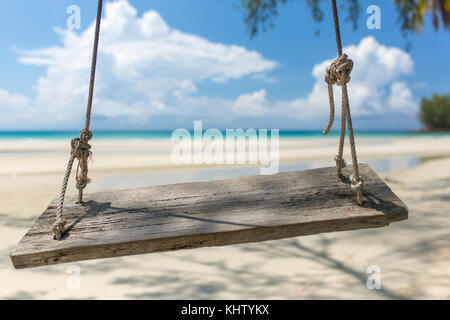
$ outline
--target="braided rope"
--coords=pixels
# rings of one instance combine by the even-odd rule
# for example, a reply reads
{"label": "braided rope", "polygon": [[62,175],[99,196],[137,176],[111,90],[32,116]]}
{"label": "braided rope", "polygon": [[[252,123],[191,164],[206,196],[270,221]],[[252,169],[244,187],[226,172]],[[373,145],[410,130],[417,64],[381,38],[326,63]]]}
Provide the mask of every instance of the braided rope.
{"label": "braided rope", "polygon": [[61,191],[58,204],[56,216],[56,221],[52,227],[54,234],[54,238],[59,241],[62,237],[62,236],[65,231],[65,226],[67,222],[62,217],[64,200],[68,182],[71,172],[74,160],[75,160],[75,155],[71,154],[69,161],[63,181],[63,185]]}
{"label": "braided rope", "polygon": [[[56,216],[56,221],[52,227],[56,241],[61,239],[65,231],[66,220],[64,220],[62,216],[63,212],[64,201],[68,183],[71,173],[74,161],[76,158],[79,162],[79,167],[83,161],[87,162],[91,154],[91,146],[80,138],[75,138],[71,140],[71,155],[67,166],[65,175],[64,177],[58,204]],[[91,180],[83,172],[77,173],[76,177],[77,181],[77,188],[83,184],[85,185]]]}
{"label": "braided rope", "polygon": [[331,0],[333,12],[335,30],[338,56],[326,70],[325,80],[328,85],[328,90],[330,109],[330,117],[327,125],[323,133],[324,135],[328,134],[333,124],[335,115],[335,107],[333,89],[333,85],[341,86],[342,90],[342,102],[341,125],[341,130],[338,155],[335,156],[335,159],[338,175],[341,175],[342,170],[346,165],[346,161],[342,158],[344,144],[346,125],[347,123],[351,151],[353,170],[354,172],[350,179],[352,189],[356,191],[358,205],[362,205],[362,189],[364,182],[359,173],[353,130],[349,104],[347,85],[351,79],[350,75],[353,69],[353,61],[348,58],[346,54],[343,54],[341,40],[338,14],[337,9],[336,0]]}
{"label": "braided rope", "polygon": [[71,154],[64,177],[57,210],[56,215],[56,221],[52,227],[55,239],[60,240],[66,230],[65,228],[66,222],[63,218],[63,210],[65,195],[69,178],[72,170],[74,160],[78,159],[78,164],[76,176],[76,187],[78,190],[78,203],[83,203],[83,193],[84,189],[91,180],[88,176],[88,161],[92,154],[89,142],[92,138],[93,134],[89,129],[90,125],[95,80],[100,30],[103,0],[98,0],[98,4],[94,42],[91,69],[86,117],[85,127],[80,133],[80,137],[72,139],[71,144]]}
{"label": "braided rope", "polygon": [[88,142],[92,139],[92,132],[85,129],[80,133],[80,137],[78,140],[79,146],[76,151],[77,153],[77,159],[79,160],[79,164],[77,169],[76,180],[77,181],[76,186],[78,190],[78,203],[83,203],[83,191],[87,184],[91,182],[91,180],[88,176],[88,161],[92,154],[91,150],[91,146]]}
{"label": "braided rope", "polygon": [[335,107],[334,100],[333,85],[343,86],[351,80],[350,74],[353,69],[353,61],[349,59],[346,54],[343,54],[332,62],[332,63],[326,70],[325,81],[328,85],[328,90],[330,109],[330,114],[329,121],[327,126],[323,132],[324,136],[328,134],[333,124],[335,115]]}
{"label": "braided rope", "polygon": [[341,170],[346,166],[346,162],[343,158],[343,151],[345,138],[346,126],[346,115],[345,108],[341,107],[341,129],[339,143],[338,153],[337,158],[338,162],[336,162],[337,168],[337,172],[339,176],[342,175]]}

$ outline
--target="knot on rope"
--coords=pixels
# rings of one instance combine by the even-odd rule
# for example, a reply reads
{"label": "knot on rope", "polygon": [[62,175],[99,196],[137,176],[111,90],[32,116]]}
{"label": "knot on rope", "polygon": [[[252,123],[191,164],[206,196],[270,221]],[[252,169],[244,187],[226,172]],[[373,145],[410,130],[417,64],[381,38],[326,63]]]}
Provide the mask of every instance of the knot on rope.
{"label": "knot on rope", "polygon": [[93,99],[98,50],[103,2],[103,0],[98,0],[98,4],[95,31],[90,80],[89,87],[88,101],[86,115],[85,129],[80,132],[80,137],[71,140],[71,155],[68,163],[61,190],[56,215],[56,222],[52,228],[55,234],[55,239],[59,240],[64,232],[64,227],[66,223],[62,218],[65,195],[69,178],[71,174],[73,163],[77,158],[78,164],[76,176],[78,195],[78,203],[82,203],[83,199],[83,190],[91,180],[87,177],[88,171],[88,159],[92,156],[90,141],[93,135],[91,131],[89,130]]}
{"label": "knot on rope", "polygon": [[[92,132],[88,130],[82,130],[80,133],[80,137],[72,139],[71,146],[72,144],[72,149],[71,154],[77,158],[79,162],[77,170],[76,179],[76,188],[81,192],[92,180],[87,176],[88,172],[88,160],[92,155],[91,146],[88,142],[92,139]],[[82,202],[80,196],[80,202]]]}
{"label": "knot on rope", "polygon": [[362,178],[360,177],[356,178],[353,174],[352,176],[351,174],[350,179],[352,189],[356,191],[360,191],[362,188],[364,184],[364,182]]}
{"label": "knot on rope", "polygon": [[345,54],[343,54],[333,61],[331,65],[327,68],[326,72],[325,81],[330,85],[336,84],[341,86],[347,83],[351,80],[350,74],[353,69],[353,61]]}
{"label": "knot on rope", "polygon": [[84,142],[84,143],[88,143],[92,138],[93,137],[93,133],[89,130],[83,129],[80,133],[80,140]]}
{"label": "knot on rope", "polygon": [[[76,188],[79,190],[84,190],[82,189],[86,188],[87,184],[91,182],[91,179],[86,175],[88,174],[83,174],[81,170],[77,176]],[[80,200],[79,202],[81,202]]]}
{"label": "knot on rope", "polygon": [[91,155],[91,145],[80,138],[76,138],[72,139],[71,144],[72,149],[71,150],[71,154],[73,155],[80,161],[84,159],[88,159]]}
{"label": "knot on rope", "polygon": [[53,224],[52,229],[54,234],[54,238],[57,240],[60,240],[65,231],[66,220],[62,219],[59,219]]}
{"label": "knot on rope", "polygon": [[346,160],[341,157],[338,155],[336,155],[334,159],[336,163],[336,167],[340,169],[345,168],[346,166]]}
{"label": "knot on rope", "polygon": [[337,84],[338,85],[343,86],[348,83],[351,79],[350,74],[353,69],[353,62],[346,54],[342,54],[336,59],[332,63],[326,70],[325,81],[328,85],[328,90],[330,110],[329,122],[323,132],[324,136],[328,134],[333,124],[335,115],[335,107],[333,89],[333,85]]}

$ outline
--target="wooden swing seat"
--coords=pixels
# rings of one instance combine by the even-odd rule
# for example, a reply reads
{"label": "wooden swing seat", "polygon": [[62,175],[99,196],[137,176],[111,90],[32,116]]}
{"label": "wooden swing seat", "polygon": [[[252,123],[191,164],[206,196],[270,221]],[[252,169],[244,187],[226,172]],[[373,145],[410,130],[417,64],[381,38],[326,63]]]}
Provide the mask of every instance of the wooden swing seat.
{"label": "wooden swing seat", "polygon": [[[26,268],[78,261],[202,247],[215,246],[264,241],[329,232],[383,227],[393,222],[408,219],[408,208],[377,175],[367,164],[361,164],[360,169],[361,175],[365,178],[363,207],[356,205],[354,193],[347,178],[339,178],[334,167],[283,173],[270,176],[256,176],[206,182],[188,183],[98,193],[86,195],[84,204],[75,204],[75,197],[69,197],[63,211],[69,227],[62,241],[54,241],[51,227],[55,220],[57,201],[52,202],[46,211],[39,217],[30,230],[10,253],[15,268]],[[345,177],[351,173],[351,166],[342,170]]]}

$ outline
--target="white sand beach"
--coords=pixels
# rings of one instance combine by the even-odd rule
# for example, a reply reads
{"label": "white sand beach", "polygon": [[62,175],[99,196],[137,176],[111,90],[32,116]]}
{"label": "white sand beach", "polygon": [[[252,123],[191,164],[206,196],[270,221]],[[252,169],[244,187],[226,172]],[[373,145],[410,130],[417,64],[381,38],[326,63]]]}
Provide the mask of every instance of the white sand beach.
{"label": "white sand beach", "polygon": [[[67,272],[70,265],[60,265],[27,270],[15,270],[10,261],[9,252],[51,200],[58,195],[69,152],[69,140],[0,140],[0,299],[249,299],[450,299],[450,135],[438,137],[361,138],[357,140],[359,161],[371,164],[392,189],[410,207],[409,219],[384,228],[324,234],[258,243],[180,251],[75,263],[81,270],[81,289],[69,289],[66,284],[70,276]],[[131,140],[93,140],[94,161],[91,165],[90,176],[93,180],[86,192],[232,177],[241,175],[258,174],[257,168],[250,166],[176,166],[171,163],[170,151],[174,144],[168,140]],[[280,169],[286,171],[322,166],[333,166],[337,143],[335,138],[314,139],[281,139],[280,144]],[[367,268],[372,265],[380,266],[382,289],[370,291],[366,286]],[[71,179],[69,193],[76,193]],[[345,158],[350,160],[347,144]]]}

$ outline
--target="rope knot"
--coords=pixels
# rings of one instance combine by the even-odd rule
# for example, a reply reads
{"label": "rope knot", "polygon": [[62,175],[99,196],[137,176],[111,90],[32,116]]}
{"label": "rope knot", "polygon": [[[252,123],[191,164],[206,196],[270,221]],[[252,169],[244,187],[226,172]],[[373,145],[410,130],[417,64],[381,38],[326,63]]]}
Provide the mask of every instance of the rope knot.
{"label": "rope knot", "polygon": [[92,132],[88,130],[82,130],[79,138],[76,138],[72,139],[71,144],[72,149],[71,152],[79,161],[87,160],[92,154],[91,150],[91,146],[88,142],[92,139]]}
{"label": "rope knot", "polygon": [[88,160],[92,155],[91,146],[88,142],[92,139],[93,133],[89,130],[85,129],[80,132],[80,137],[72,139],[71,146],[72,144],[72,149],[71,153],[78,159],[79,163],[77,170],[76,179],[76,188],[81,192],[92,180],[87,176],[88,172],[88,166],[87,164]]}
{"label": "rope knot", "polygon": [[350,178],[351,186],[353,190],[357,191],[361,190],[364,184],[364,182],[362,178],[360,177],[357,178],[353,175],[351,175]]}
{"label": "rope knot", "polygon": [[71,154],[75,156],[78,160],[87,160],[91,155],[91,145],[85,142],[80,138],[73,138],[71,142]]}
{"label": "rope knot", "polygon": [[92,138],[93,137],[93,133],[90,130],[84,129],[80,132],[80,139],[82,142],[87,144]]}
{"label": "rope knot", "polygon": [[93,52],[92,56],[91,73],[89,87],[88,101],[86,115],[85,129],[80,132],[80,137],[76,138],[71,141],[71,155],[69,160],[64,178],[56,214],[56,222],[53,226],[52,229],[55,234],[55,239],[60,239],[65,231],[64,227],[67,222],[62,219],[64,200],[68,182],[75,159],[78,159],[77,178],[77,188],[79,188],[79,199],[78,203],[82,203],[83,189],[90,180],[87,176],[88,170],[88,160],[91,155],[91,147],[89,143],[93,135],[89,128],[92,108],[94,89],[95,76],[97,63],[98,50],[102,11],[103,4],[103,0],[98,0],[98,4],[95,31]]}
{"label": "rope knot", "polygon": [[87,177],[87,175],[82,174],[78,174],[77,177],[76,183],[76,187],[78,190],[82,190],[82,189],[86,188],[87,184],[91,182],[91,178]]}
{"label": "rope knot", "polygon": [[327,68],[326,72],[325,81],[330,85],[336,84],[341,86],[351,81],[350,75],[353,69],[353,61],[345,54],[343,54],[333,61],[331,65]]}
{"label": "rope knot", "polygon": [[341,157],[338,155],[336,155],[334,159],[336,163],[336,168],[337,166],[340,170],[341,169],[346,167],[346,160]]}
{"label": "rope knot", "polygon": [[54,224],[52,227],[53,233],[54,233],[54,237],[56,240],[60,240],[65,231],[66,220],[62,219],[58,219]]}
{"label": "rope knot", "polygon": [[333,124],[335,115],[335,107],[333,89],[333,85],[338,84],[336,85],[342,86],[346,85],[351,79],[350,74],[353,69],[353,61],[345,54],[341,54],[338,58],[334,60],[331,64],[326,70],[325,80],[328,85],[328,91],[330,110],[329,122],[323,132],[324,136],[328,134]]}

